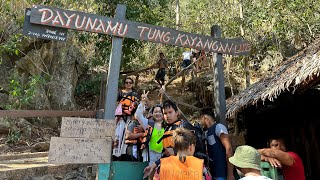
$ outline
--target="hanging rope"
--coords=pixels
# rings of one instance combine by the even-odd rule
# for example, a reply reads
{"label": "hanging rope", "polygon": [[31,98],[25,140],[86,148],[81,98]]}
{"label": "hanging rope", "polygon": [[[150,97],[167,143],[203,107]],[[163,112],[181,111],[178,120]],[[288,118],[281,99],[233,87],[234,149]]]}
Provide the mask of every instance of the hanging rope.
{"label": "hanging rope", "polygon": [[[164,94],[167,98],[173,102],[177,102],[175,99],[169,96],[168,95],[162,87],[160,90],[160,93]],[[177,107],[178,111],[180,112],[184,119],[188,120],[189,121],[188,119],[178,106]]]}

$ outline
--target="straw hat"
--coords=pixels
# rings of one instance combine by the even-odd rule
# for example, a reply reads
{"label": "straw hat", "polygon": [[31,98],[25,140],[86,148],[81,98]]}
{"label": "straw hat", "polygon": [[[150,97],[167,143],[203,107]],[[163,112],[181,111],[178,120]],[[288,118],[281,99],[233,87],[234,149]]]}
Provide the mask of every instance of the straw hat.
{"label": "straw hat", "polygon": [[250,146],[244,145],[243,146],[239,146],[236,150],[233,156],[229,158],[229,162],[238,167],[243,168],[250,168],[254,169],[261,170],[260,165],[261,161],[259,152],[254,148]]}

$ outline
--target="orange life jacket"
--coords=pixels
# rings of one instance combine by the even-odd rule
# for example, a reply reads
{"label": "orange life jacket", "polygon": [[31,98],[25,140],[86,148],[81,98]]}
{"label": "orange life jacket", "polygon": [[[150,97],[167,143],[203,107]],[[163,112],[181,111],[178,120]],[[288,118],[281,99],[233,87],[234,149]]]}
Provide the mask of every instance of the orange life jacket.
{"label": "orange life jacket", "polygon": [[[127,144],[134,145],[142,142],[143,137],[139,137],[141,138],[133,139],[126,139],[125,142]],[[138,127],[134,127],[134,129],[133,133],[141,133],[141,132]],[[138,124],[135,125],[138,126]]]}
{"label": "orange life jacket", "polygon": [[148,126],[144,133],[144,134],[141,140],[142,146],[141,144],[141,149],[145,149],[147,146],[147,144],[149,144],[152,134],[154,126],[154,121],[149,120],[148,122]]}
{"label": "orange life jacket", "polygon": [[175,180],[184,180],[188,179],[193,180],[202,180],[203,174],[203,167],[204,161],[195,157],[191,156],[185,156],[181,157],[177,156],[169,156],[171,157],[163,158],[161,159],[160,172],[160,179],[163,180],[168,180],[166,179]]}
{"label": "orange life jacket", "polygon": [[131,115],[131,112],[137,107],[136,100],[137,102],[137,97],[132,94],[134,93],[128,93],[128,94],[123,96],[120,101],[120,102],[122,105],[122,109],[123,113],[128,114],[126,115]]}
{"label": "orange life jacket", "polygon": [[164,135],[159,139],[157,143],[160,143],[162,139],[163,141],[163,148],[172,148],[174,147],[173,132],[176,128],[180,127],[181,123],[180,119],[179,121],[175,122],[172,126],[165,130]]}

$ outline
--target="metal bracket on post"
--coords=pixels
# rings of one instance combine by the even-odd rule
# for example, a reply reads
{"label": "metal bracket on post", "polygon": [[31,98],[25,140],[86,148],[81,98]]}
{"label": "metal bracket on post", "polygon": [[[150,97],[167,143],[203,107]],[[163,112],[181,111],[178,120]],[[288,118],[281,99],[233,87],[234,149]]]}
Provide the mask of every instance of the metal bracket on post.
{"label": "metal bracket on post", "polygon": [[[226,102],[225,93],[224,76],[222,58],[222,54],[218,53],[213,53],[213,62],[214,66],[213,70],[214,90],[214,100],[216,116],[216,120],[221,123],[227,127],[227,124],[225,116],[226,112]],[[211,36],[217,38],[221,38],[221,33],[222,35],[221,29],[219,26],[215,25],[211,27]]]}
{"label": "metal bracket on post", "polygon": [[[104,118],[105,120],[109,120],[114,119],[114,112],[116,108],[116,100],[118,92],[118,86],[120,67],[121,63],[122,51],[123,38],[122,38],[114,36],[112,38],[112,46],[110,60],[108,70],[108,74],[106,86],[104,112]],[[98,180],[108,180],[110,175],[110,164],[98,164]],[[116,13],[115,18],[119,19],[125,19],[126,11],[126,6],[124,5],[118,4],[116,9]]]}

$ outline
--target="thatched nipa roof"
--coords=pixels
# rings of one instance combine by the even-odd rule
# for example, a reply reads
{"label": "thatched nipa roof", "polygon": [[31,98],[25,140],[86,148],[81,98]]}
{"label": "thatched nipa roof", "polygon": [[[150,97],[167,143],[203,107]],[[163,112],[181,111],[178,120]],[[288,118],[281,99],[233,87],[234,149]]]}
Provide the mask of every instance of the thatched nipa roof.
{"label": "thatched nipa roof", "polygon": [[283,92],[287,90],[292,93],[302,84],[308,83],[315,79],[319,79],[320,69],[320,39],[317,39],[314,43],[310,45],[305,49],[282,63],[279,68],[275,71],[273,76],[268,77],[264,78],[257,82],[253,84],[249,87],[243,91],[227,100],[227,110],[226,117],[230,118],[248,106],[254,105],[258,102],[262,101],[263,102],[267,100],[273,101],[275,99]]}

